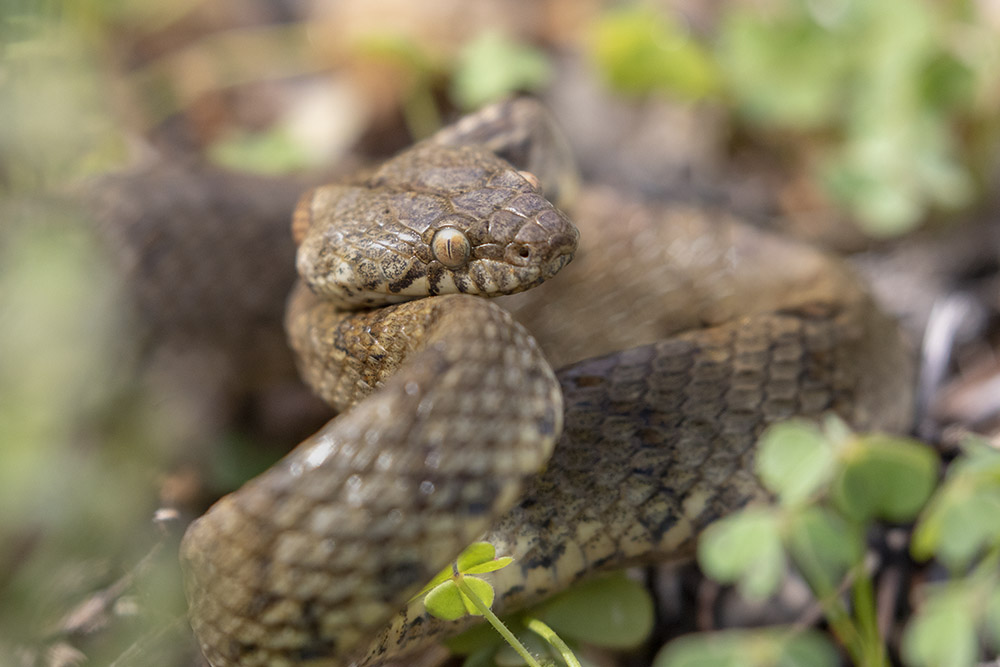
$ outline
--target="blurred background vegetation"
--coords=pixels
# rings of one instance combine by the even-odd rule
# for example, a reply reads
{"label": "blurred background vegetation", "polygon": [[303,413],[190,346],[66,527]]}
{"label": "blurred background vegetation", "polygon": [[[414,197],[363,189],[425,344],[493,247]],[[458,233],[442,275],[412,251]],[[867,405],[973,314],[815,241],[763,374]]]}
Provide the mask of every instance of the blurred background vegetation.
{"label": "blurred background vegetation", "polygon": [[[697,130],[715,136],[716,160],[726,159],[737,141],[751,142],[791,188],[807,189],[812,207],[832,206],[873,235],[899,234],[926,221],[929,216],[980,202],[995,175],[1000,97],[1000,10],[993,1],[845,0],[759,0],[755,2],[637,2],[488,0],[472,3],[436,0],[418,8],[399,0],[253,3],[186,0],[163,7],[137,1],[7,2],[3,17],[4,183],[9,188],[37,187],[127,164],[145,150],[191,150],[227,164],[274,173],[330,164],[368,133],[389,128],[393,114],[402,114],[407,132],[418,137],[431,132],[456,110],[469,110],[515,92],[618,98],[634,105],[668,104],[674,113],[714,117]],[[386,148],[407,138],[391,137]]]}
{"label": "blurred background vegetation", "polygon": [[[428,134],[458,113],[517,92],[539,95],[565,126],[586,177],[655,197],[720,202],[750,217],[776,219],[794,233],[854,249],[919,228],[948,226],[962,213],[994,208],[1000,156],[1000,6],[996,0],[669,0],[638,2],[588,0],[178,0],[5,0],[0,11],[0,561],[0,652],[17,665],[109,664],[179,617],[179,589],[172,575],[131,586],[150,558],[169,571],[173,548],[157,549],[162,532],[149,519],[185,482],[174,470],[173,444],[192,428],[171,398],[134,376],[140,353],[127,298],[86,213],[48,195],[79,191],[94,176],[159,159],[194,159],[266,174],[315,174],[344,161],[371,161]],[[188,645],[159,651],[164,665],[193,664]]]}

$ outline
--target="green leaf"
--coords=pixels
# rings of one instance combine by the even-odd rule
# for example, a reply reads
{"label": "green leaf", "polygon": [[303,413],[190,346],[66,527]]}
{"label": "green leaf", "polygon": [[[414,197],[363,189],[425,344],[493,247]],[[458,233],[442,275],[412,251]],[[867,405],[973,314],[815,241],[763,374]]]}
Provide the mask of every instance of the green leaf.
{"label": "green leaf", "polygon": [[824,636],[815,632],[806,632],[783,637],[781,651],[776,664],[780,667],[832,667],[841,664],[837,651],[829,640]]}
{"label": "green leaf", "polygon": [[838,470],[831,488],[831,496],[836,505],[849,517],[861,521],[877,518],[893,521],[907,521],[913,519],[924,504],[937,483],[938,471],[938,458],[930,447],[915,441],[881,435],[874,435],[860,438],[844,450],[842,467]]}
{"label": "green leaf", "polygon": [[474,109],[520,91],[532,91],[540,88],[551,78],[551,67],[544,53],[525,44],[513,41],[498,32],[488,31],[469,41],[459,58],[452,83],[452,96],[463,109]]}
{"label": "green leaf", "polygon": [[513,562],[512,557],[495,558],[495,547],[487,542],[477,542],[466,548],[458,557],[456,563],[459,572],[465,574],[480,574],[499,570]]}
{"label": "green leaf", "polygon": [[502,557],[497,559],[469,567],[463,571],[467,574],[481,574],[496,571],[507,566],[513,562],[513,558],[509,557]]}
{"label": "green leaf", "polygon": [[964,587],[948,586],[932,592],[923,607],[913,617],[905,629],[902,644],[902,650],[905,663],[914,667],[933,667],[959,665],[974,665],[977,654],[978,644],[976,630],[976,622],[973,616],[973,601]]}
{"label": "green leaf", "polygon": [[446,621],[452,621],[463,617],[468,613],[463,601],[464,597],[457,587],[454,581],[450,580],[438,585],[425,595],[424,600],[425,607],[431,615]]}
{"label": "green leaf", "polygon": [[760,507],[747,509],[716,522],[705,531],[699,543],[698,552],[699,563],[709,576],[723,583],[737,582],[741,593],[751,599],[763,599],[774,592],[784,573],[785,561],[781,543],[780,518],[773,509]]}
{"label": "green leaf", "polygon": [[[467,576],[462,579],[487,608],[492,607],[495,596],[495,592],[493,586],[484,580],[471,576]],[[463,593],[461,595],[462,601],[468,613],[474,616],[482,615],[475,604]]]}
{"label": "green leaf", "polygon": [[994,649],[1000,648],[1000,588],[994,588],[987,603],[985,622],[984,621],[989,640]]}
{"label": "green leaf", "polygon": [[462,551],[456,560],[458,571],[464,573],[468,571],[468,568],[491,561],[495,558],[495,548],[491,543],[485,542],[475,542]]}
{"label": "green leaf", "polygon": [[821,489],[831,477],[834,463],[834,451],[828,440],[816,425],[805,421],[795,420],[773,425],[761,437],[756,464],[757,473],[766,487],[779,496],[783,504],[795,504],[804,501]]}
{"label": "green leaf", "polygon": [[480,574],[499,570],[513,562],[512,558],[506,556],[495,560],[495,547],[487,542],[477,542],[472,544],[460,553],[454,564],[446,567],[442,570],[410,600],[414,600],[420,597],[443,582],[453,578],[455,571],[462,574]]}
{"label": "green leaf", "polygon": [[915,530],[911,545],[911,551],[915,558],[923,560],[935,555],[951,570],[958,571],[968,566],[976,556],[986,548],[1000,544],[1000,452],[982,443],[971,441],[964,445],[964,452],[949,467],[945,481],[926,507]]}
{"label": "green leaf", "polygon": [[937,52],[926,65],[920,75],[921,98],[928,107],[938,110],[960,112],[975,100],[975,74],[968,64],[951,53]]}
{"label": "green leaf", "polygon": [[653,667],[832,667],[839,664],[837,652],[823,635],[810,631],[798,634],[768,630],[751,631],[726,631],[684,636],[671,642],[658,654],[653,663]]}
{"label": "green leaf", "polygon": [[441,571],[417,593],[409,600],[413,601],[423,596],[443,583],[451,580],[454,574],[451,564]]}
{"label": "green leaf", "polygon": [[973,436],[968,438],[961,442],[962,454],[949,468],[948,477],[964,476],[974,474],[985,480],[989,483],[1000,484],[1000,451],[981,438]]}
{"label": "green leaf", "polygon": [[695,635],[689,635],[671,641],[660,651],[653,663],[653,667],[739,667],[747,663],[742,641],[731,633],[703,633]]}
{"label": "green leaf", "polygon": [[923,560],[935,554],[944,565],[953,571],[958,571],[968,566],[977,555],[986,547],[1000,543],[1000,487],[976,487],[968,479],[956,478],[958,482],[967,481],[968,485],[952,484],[945,487],[935,496],[915,530],[911,545],[911,550],[915,558]]}
{"label": "green leaf", "polygon": [[[482,623],[473,626],[461,633],[445,640],[445,644],[453,654],[473,656],[483,650],[492,648],[491,655],[505,642],[489,623]],[[503,620],[510,630],[520,637],[523,634],[531,634],[515,619],[505,618]]]}
{"label": "green leaf", "polygon": [[[472,652],[457,652],[452,649],[452,652],[461,655],[466,655],[465,659],[462,663],[462,667],[496,667],[495,656],[502,641],[496,633],[488,625],[475,627],[484,627],[489,629],[491,634],[498,639],[498,643],[488,646],[481,646]],[[451,647],[450,642],[447,642],[450,649]]]}
{"label": "green leaf", "polygon": [[858,529],[833,512],[819,506],[811,506],[791,516],[786,532],[786,542],[793,561],[808,580],[811,586],[821,597],[833,592],[851,567],[857,564],[863,558],[863,545]]}
{"label": "green leaf", "polygon": [[647,590],[621,573],[581,584],[554,598],[538,610],[536,615],[552,627],[563,637],[593,645],[620,649],[636,647],[647,638],[653,627],[653,602]]}
{"label": "green leaf", "polygon": [[[462,663],[462,667],[496,667],[496,661],[494,660],[499,644],[491,646],[482,646],[470,653],[459,653],[457,654],[466,656]],[[493,636],[500,637],[494,631]],[[451,643],[447,644],[451,649]],[[453,649],[452,653],[456,653]]]}
{"label": "green leaf", "polygon": [[[473,602],[460,591],[454,580],[449,580],[438,585],[425,596],[424,601],[425,607],[430,614],[440,619],[450,621],[459,619],[467,615],[479,616],[481,614]],[[475,577],[467,576],[462,579],[487,607],[492,606],[496,594],[491,584]]]}
{"label": "green leaf", "polygon": [[670,14],[647,7],[636,6],[610,11],[600,18],[595,27],[593,42],[594,58],[605,79],[619,91],[634,94],[646,94],[660,89],[688,99],[695,100],[717,93],[719,86],[718,74],[710,56]]}

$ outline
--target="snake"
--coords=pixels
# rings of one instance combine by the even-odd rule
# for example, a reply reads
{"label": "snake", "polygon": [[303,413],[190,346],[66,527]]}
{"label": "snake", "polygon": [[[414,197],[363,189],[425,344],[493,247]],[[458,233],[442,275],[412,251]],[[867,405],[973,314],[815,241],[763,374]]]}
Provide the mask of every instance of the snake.
{"label": "snake", "polygon": [[339,414],[269,469],[222,499],[188,527],[180,548],[191,623],[205,658],[215,667],[266,665],[400,665],[456,627],[430,616],[413,594],[473,541],[486,540],[515,563],[492,575],[497,613],[507,613],[538,602],[598,572],[643,562],[687,559],[706,525],[768,495],[753,475],[754,444],[767,425],[793,416],[817,419],[832,411],[862,429],[904,430],[911,419],[912,361],[901,333],[843,262],[820,250],[748,225],[725,212],[646,201],[596,186],[578,187],[567,172],[557,128],[538,101],[521,98],[485,108],[355,178],[306,191],[291,217],[299,281],[289,298],[285,326],[303,378]]}

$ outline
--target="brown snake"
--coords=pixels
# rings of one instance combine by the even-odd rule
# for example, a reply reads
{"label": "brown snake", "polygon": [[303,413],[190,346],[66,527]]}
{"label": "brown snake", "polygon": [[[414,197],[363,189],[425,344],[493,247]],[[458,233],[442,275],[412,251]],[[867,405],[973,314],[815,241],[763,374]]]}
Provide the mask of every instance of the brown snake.
{"label": "brown snake", "polygon": [[[576,246],[576,230],[539,192],[560,166],[536,150],[535,135],[490,134],[479,127],[511,127],[540,116],[534,103],[523,101],[497,107],[438,135],[351,184],[320,188],[304,196],[294,219],[301,283],[289,302],[287,322],[305,379],[342,413],[268,471],[221,501],[189,528],[182,545],[192,622],[204,653],[213,665],[375,665],[420,647],[446,630],[408,598],[470,542],[483,536],[516,561],[493,580],[501,613],[535,602],[596,571],[650,559],[684,558],[707,523],[764,494],[752,475],[753,444],[766,424],[794,415],[813,417],[833,410],[861,428],[903,429],[910,418],[910,364],[893,323],[878,311],[847,269],[819,251],[751,229],[721,215],[711,221],[688,210],[636,204],[598,190],[582,193],[574,209],[581,236],[574,263],[557,280],[503,302],[514,318],[495,302],[450,292],[492,295],[524,291],[561,270]],[[373,225],[355,242],[334,220]],[[418,291],[441,295],[374,309],[355,309],[414,297]],[[576,362],[554,375],[540,350],[555,366]]]}

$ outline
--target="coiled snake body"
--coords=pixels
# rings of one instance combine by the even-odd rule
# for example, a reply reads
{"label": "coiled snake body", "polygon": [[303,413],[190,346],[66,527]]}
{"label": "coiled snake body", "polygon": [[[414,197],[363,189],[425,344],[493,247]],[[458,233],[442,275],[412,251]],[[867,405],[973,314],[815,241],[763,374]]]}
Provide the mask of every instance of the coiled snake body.
{"label": "coiled snake body", "polygon": [[[583,232],[575,261],[557,280],[503,301],[514,313],[470,294],[511,294],[535,286],[565,267],[577,244],[577,230],[540,193],[565,190],[548,155],[537,151],[538,134],[505,132],[540,118],[537,106],[522,100],[482,112],[403,154],[355,184],[322,188],[305,195],[293,222],[302,281],[290,299],[287,324],[307,382],[342,413],[271,469],[221,501],[188,529],[182,547],[192,624],[212,665],[380,664],[436,638],[443,628],[407,599],[470,542],[482,536],[516,561],[494,579],[500,612],[532,603],[599,569],[617,567],[645,558],[683,558],[705,524],[763,494],[752,476],[753,445],[762,428],[777,419],[836,411],[861,428],[904,428],[909,418],[909,362],[893,323],[878,311],[848,271],[818,251],[753,230],[723,216],[711,221],[684,209],[658,209],[592,190],[581,196],[574,215]],[[442,296],[377,308],[369,306],[412,298],[419,292]],[[556,366],[588,358],[553,374],[540,349]]]}

